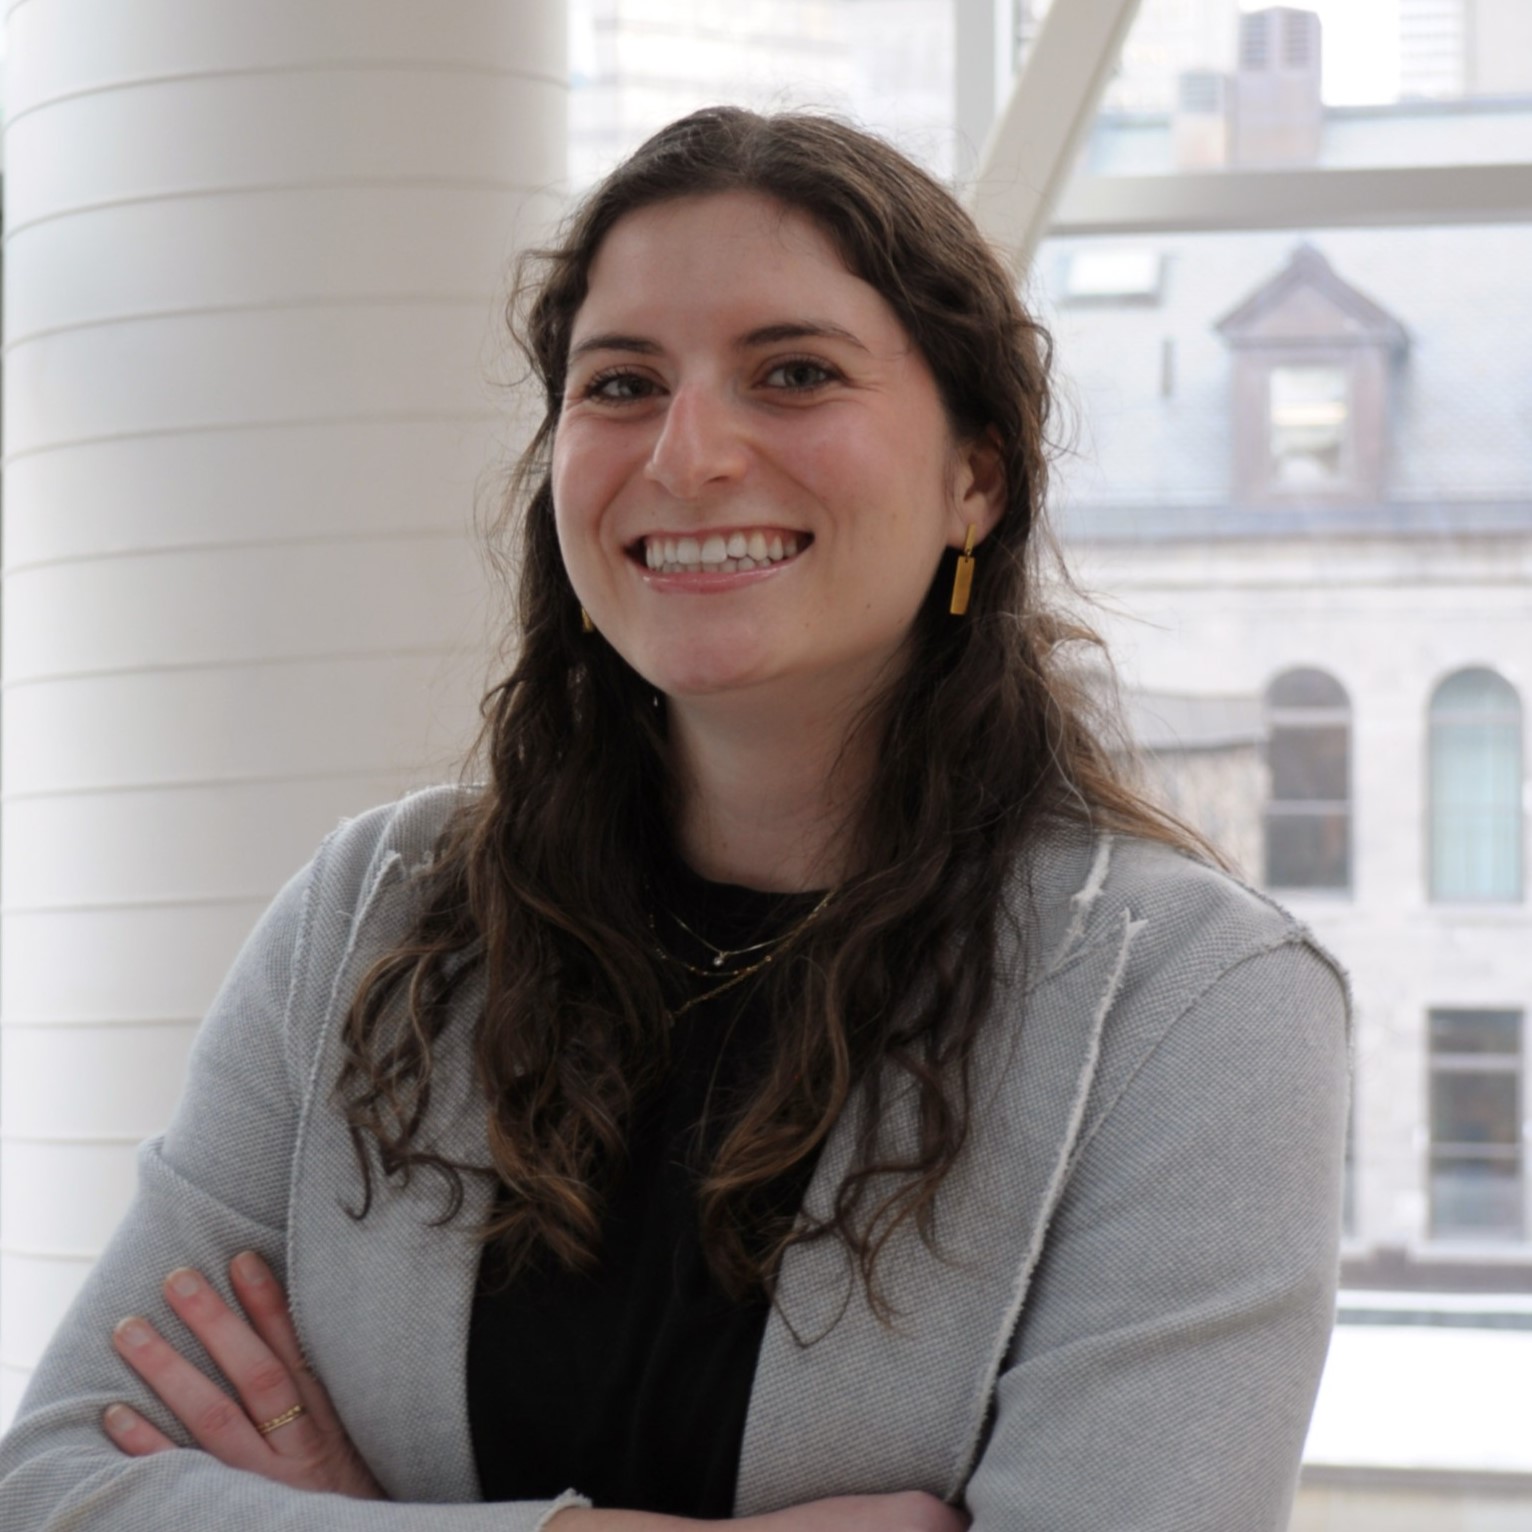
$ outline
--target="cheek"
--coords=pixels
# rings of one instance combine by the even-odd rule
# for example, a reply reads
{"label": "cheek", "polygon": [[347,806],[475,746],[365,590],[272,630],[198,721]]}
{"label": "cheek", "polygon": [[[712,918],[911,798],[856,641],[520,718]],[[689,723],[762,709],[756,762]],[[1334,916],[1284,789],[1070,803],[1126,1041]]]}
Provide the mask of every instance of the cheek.
{"label": "cheek", "polygon": [[550,480],[553,496],[555,523],[566,563],[573,567],[579,563],[599,522],[603,505],[608,502],[613,493],[601,454],[591,452],[587,434],[576,428],[566,433],[562,430],[555,440],[550,462]]}
{"label": "cheek", "polygon": [[944,415],[921,400],[880,415],[871,430],[841,433],[817,444],[817,463],[826,481],[833,480],[846,499],[870,504],[877,513],[866,530],[886,538],[896,532],[902,543],[944,543],[952,493],[951,474],[953,448]]}
{"label": "cheek", "polygon": [[922,422],[911,422],[906,430],[898,417],[869,430],[827,431],[810,442],[796,442],[794,454],[799,474],[825,503],[852,511],[857,535],[884,536],[896,527],[905,536],[924,521],[939,522],[949,497],[946,453],[942,442],[925,442]]}
{"label": "cheek", "polygon": [[554,438],[550,460],[550,474],[556,518],[562,532],[590,533],[629,488],[638,485],[648,455],[637,433],[605,421],[577,419],[562,422]]}
{"label": "cheek", "polygon": [[589,483],[589,474],[580,472],[578,432],[568,431],[561,426],[554,439],[550,462],[550,480],[553,493],[556,519],[561,529],[580,503],[579,485]]}
{"label": "cheek", "polygon": [[549,461],[549,480],[552,492],[556,523],[562,528],[568,502],[567,486],[568,468],[568,456],[564,434],[561,427],[554,439]]}

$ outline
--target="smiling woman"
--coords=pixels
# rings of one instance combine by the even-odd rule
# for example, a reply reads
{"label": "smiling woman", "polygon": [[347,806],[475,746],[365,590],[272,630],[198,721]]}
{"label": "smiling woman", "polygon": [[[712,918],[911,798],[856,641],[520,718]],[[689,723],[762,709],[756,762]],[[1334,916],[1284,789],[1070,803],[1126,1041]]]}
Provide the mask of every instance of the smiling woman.
{"label": "smiling woman", "polygon": [[257,928],[202,1032],[186,1094],[166,1138],[145,1147],[140,1198],[45,1357],[0,1454],[0,1509],[8,1532],[221,1526],[296,1532],[652,1532],[731,1517],[765,1532],[1276,1531],[1284,1525],[1332,1317],[1346,1087],[1346,987],[1332,961],[1287,913],[1222,872],[1192,834],[1136,796],[1109,750],[1111,721],[1081,677],[1094,636],[1050,604],[1068,585],[1046,532],[1048,349],[1000,264],[950,195],[883,143],[829,119],[713,109],[666,128],[602,183],[527,273],[519,324],[547,402],[506,511],[521,555],[516,665],[486,701],[482,785],[419,794],[342,826]]}
{"label": "smiling woman", "polygon": [[[826,761],[786,759],[780,745],[782,718],[853,718],[901,677],[913,624],[946,546],[960,547],[970,525],[986,536],[1005,507],[998,451],[990,438],[957,441],[929,366],[878,289],[850,272],[827,236],[810,217],[762,193],[740,190],[649,205],[620,221],[597,252],[577,319],[552,457],[552,486],[561,553],[573,587],[601,634],[665,698],[675,763],[688,772],[710,770],[720,733],[754,778],[776,756],[777,782],[756,781],[745,805],[705,792],[692,800],[711,814],[682,824],[690,864],[714,877],[798,888],[838,883],[846,850],[810,829],[798,841],[757,817],[760,792],[799,789],[813,818]],[[840,729],[800,737],[804,750],[846,743]]]}

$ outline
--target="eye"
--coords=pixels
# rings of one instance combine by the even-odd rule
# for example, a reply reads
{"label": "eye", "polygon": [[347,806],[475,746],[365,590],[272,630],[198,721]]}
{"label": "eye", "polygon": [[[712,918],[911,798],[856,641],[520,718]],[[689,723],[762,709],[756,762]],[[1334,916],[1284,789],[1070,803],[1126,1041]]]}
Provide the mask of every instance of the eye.
{"label": "eye", "polygon": [[580,399],[619,404],[636,401],[650,397],[656,389],[654,382],[642,374],[627,369],[615,368],[593,375],[579,391]]}
{"label": "eye", "polygon": [[808,392],[834,380],[838,375],[829,366],[810,358],[793,358],[775,363],[765,375],[765,380],[770,386],[795,392]]}

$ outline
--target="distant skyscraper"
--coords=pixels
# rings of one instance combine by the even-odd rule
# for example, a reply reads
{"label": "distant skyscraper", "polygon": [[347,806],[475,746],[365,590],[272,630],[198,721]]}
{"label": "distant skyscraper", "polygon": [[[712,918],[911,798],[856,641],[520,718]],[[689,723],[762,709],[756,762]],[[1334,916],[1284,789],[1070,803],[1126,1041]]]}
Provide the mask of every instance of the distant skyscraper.
{"label": "distant skyscraper", "polygon": [[713,5],[700,0],[568,0],[570,36],[569,175],[576,190],[589,185],[662,125],[701,106],[726,101],[767,111],[796,108],[829,110],[847,115],[889,138],[940,176],[950,173],[954,144],[952,0],[753,0],[749,5]]}
{"label": "distant skyscraper", "polygon": [[665,123],[707,104],[725,100],[760,108],[846,104],[853,83],[848,39],[836,0],[764,0],[748,6],[703,8],[694,0],[570,0],[571,90],[569,113],[569,175],[577,189],[588,185]]}
{"label": "distant skyscraper", "polygon": [[[1189,71],[1231,71],[1234,65],[1239,14],[1237,0],[1144,0],[1125,41],[1118,69],[1105,94],[1103,104],[1108,109],[1135,111],[1170,111],[1176,105],[1179,75]],[[1016,7],[1016,32],[1021,53],[1030,44],[1053,0],[1012,0]]]}
{"label": "distant skyscraper", "polygon": [[1527,0],[1400,0],[1401,96],[1407,98],[1532,94],[1532,7]]}
{"label": "distant skyscraper", "polygon": [[1468,41],[1468,0],[1399,0],[1400,24],[1400,93],[1403,98],[1451,97],[1464,95],[1467,89]]}
{"label": "distant skyscraper", "polygon": [[1525,0],[1469,0],[1467,37],[1468,89],[1471,94],[1486,96],[1532,95],[1532,5]]}

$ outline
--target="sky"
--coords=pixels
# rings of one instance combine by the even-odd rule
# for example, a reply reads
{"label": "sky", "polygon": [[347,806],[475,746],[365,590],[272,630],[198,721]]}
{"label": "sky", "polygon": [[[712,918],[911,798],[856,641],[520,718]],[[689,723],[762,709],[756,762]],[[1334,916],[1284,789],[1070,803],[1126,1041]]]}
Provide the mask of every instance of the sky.
{"label": "sky", "polygon": [[[1329,104],[1355,104],[1395,100],[1398,92],[1398,0],[1296,0],[1304,8],[1320,14],[1324,41],[1324,97]],[[1241,0],[1241,10],[1263,9],[1270,0]]]}

